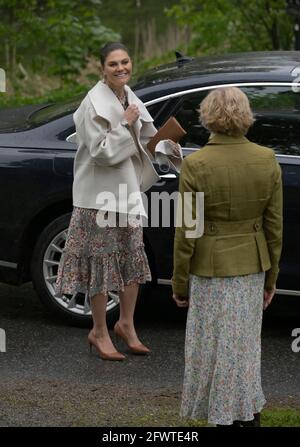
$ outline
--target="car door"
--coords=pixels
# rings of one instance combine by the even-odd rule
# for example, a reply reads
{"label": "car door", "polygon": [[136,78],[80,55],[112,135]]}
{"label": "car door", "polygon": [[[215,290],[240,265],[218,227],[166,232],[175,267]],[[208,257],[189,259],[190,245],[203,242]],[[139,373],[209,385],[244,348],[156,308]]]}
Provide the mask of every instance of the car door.
{"label": "car door", "polygon": [[[256,119],[247,136],[253,142],[273,148],[281,166],[284,191],[284,223],[283,246],[281,261],[281,270],[277,286],[282,293],[300,294],[300,262],[298,254],[300,250],[300,192],[300,149],[299,112],[300,94],[292,90],[292,86],[280,84],[256,83],[258,85],[242,85],[242,90],[247,94]],[[206,144],[210,133],[199,123],[198,107],[201,101],[211,91],[210,87],[201,87],[198,91],[181,95],[169,110],[169,114],[164,116],[165,120],[171,114],[175,116],[187,133],[181,143],[184,155],[188,155]],[[156,258],[171,262],[167,265],[158,262],[158,282],[170,284],[170,279],[172,275],[173,229],[170,229],[163,239],[165,244],[156,243]],[[166,255],[162,255],[162,250],[169,250],[168,260]]]}
{"label": "car door", "polygon": [[300,259],[299,255],[300,247],[300,93],[294,91],[290,86],[272,86],[253,89],[248,93],[252,107],[255,111],[256,121],[249,133],[249,138],[258,143],[273,148],[282,170],[283,188],[283,211],[284,215],[283,238],[283,244],[279,276],[277,286],[284,294],[287,290],[300,296]]}
{"label": "car door", "polygon": [[[176,191],[178,191],[179,175],[174,169],[169,169],[167,172],[160,167],[158,163],[154,162],[153,165],[160,178],[146,193],[148,208],[148,218],[144,226],[144,240],[147,254],[152,273],[153,279],[157,279],[163,283],[165,278],[169,279],[172,272],[172,264],[174,231],[175,225],[176,198]],[[177,99],[172,99],[146,106],[154,120],[154,125],[158,128],[164,123],[171,114],[178,101]]]}
{"label": "car door", "polygon": [[[173,264],[173,245],[175,229],[176,195],[179,185],[179,174],[175,171],[170,169],[169,172],[161,172],[157,163],[153,164],[161,179],[146,193],[148,198],[149,208],[149,213],[148,226],[144,228],[145,242],[148,256],[151,266],[155,272],[158,283],[168,285],[172,276]],[[183,156],[185,156],[202,146],[207,142],[209,134],[199,123],[197,110],[201,100],[205,95],[198,92],[195,94],[177,97],[148,106],[148,110],[153,115],[155,127],[160,127],[171,115],[175,116],[187,133],[185,137],[180,141],[182,148]]]}

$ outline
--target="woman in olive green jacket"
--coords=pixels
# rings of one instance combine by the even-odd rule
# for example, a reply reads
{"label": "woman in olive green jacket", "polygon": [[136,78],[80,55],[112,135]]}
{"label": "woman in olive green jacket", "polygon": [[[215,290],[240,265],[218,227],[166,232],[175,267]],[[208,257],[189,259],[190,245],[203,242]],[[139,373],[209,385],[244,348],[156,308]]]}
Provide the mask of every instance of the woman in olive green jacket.
{"label": "woman in olive green jacket", "polygon": [[179,307],[189,306],[186,331],[185,370],[181,411],[182,416],[195,419],[206,418],[208,422],[220,425],[258,425],[260,412],[265,403],[260,374],[261,336],[262,310],[269,305],[274,295],[282,241],[282,194],[281,171],[272,149],[259,146],[251,142],[244,137],[253,121],[253,116],[246,96],[238,87],[219,88],[210,93],[201,104],[200,115],[202,124],[212,132],[207,146],[185,158],[180,177],[180,192],[184,201],[184,193],[191,192],[193,197],[193,217],[199,219],[203,216],[196,216],[196,192],[204,192],[204,233],[200,238],[187,238],[185,224],[176,228],[174,254],[173,297]]}

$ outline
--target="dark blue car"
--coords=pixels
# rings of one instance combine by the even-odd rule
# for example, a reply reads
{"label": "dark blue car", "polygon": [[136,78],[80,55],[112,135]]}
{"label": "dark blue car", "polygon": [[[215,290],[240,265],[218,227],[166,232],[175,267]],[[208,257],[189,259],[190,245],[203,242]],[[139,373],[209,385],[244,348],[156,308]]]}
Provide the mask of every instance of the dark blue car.
{"label": "dark blue car", "polygon": [[[72,136],[75,131],[72,114],[81,101],[81,97],[65,103],[14,109],[0,109],[0,281],[17,285],[32,280],[36,290],[43,303],[57,314],[76,324],[84,324],[90,321],[90,310],[83,294],[58,298],[54,296],[54,285],[72,208],[73,161],[76,149]],[[300,295],[300,84],[300,52],[259,52],[192,59],[180,58],[175,62],[150,71],[137,81],[133,88],[146,105],[159,128],[169,116],[174,115],[188,133],[181,142],[184,156],[200,149],[207,141],[209,133],[199,124],[197,109],[201,101],[210,90],[221,86],[232,85],[240,87],[249,98],[256,120],[248,135],[250,140],[274,149],[282,169],[284,188],[284,240],[280,275],[277,285],[279,294]],[[172,249],[174,232],[173,211],[171,206],[171,227],[148,227],[144,229],[144,239],[153,279],[152,283],[169,286],[172,273]],[[178,187],[178,175],[175,171],[161,172],[159,166],[154,165],[161,178],[148,192],[176,191]],[[109,319],[114,320],[118,312],[118,293],[110,293],[107,309]]]}

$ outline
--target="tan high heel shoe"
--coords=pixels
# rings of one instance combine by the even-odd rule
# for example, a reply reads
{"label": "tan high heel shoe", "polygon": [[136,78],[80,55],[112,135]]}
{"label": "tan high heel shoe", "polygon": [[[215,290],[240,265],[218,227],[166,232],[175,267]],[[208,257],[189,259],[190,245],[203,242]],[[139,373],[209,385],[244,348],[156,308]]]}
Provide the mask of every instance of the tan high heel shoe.
{"label": "tan high heel shoe", "polygon": [[127,345],[132,353],[140,355],[144,355],[149,353],[151,352],[150,349],[141,343],[137,345],[130,345],[128,341],[128,338],[121,328],[117,321],[114,327],[114,331],[116,335],[120,337]]}
{"label": "tan high heel shoe", "polygon": [[92,350],[93,345],[98,352],[101,359],[105,360],[118,361],[122,361],[126,358],[124,355],[117,351],[109,353],[107,353],[103,352],[98,344],[96,337],[90,332],[88,336],[88,341],[90,349],[90,354]]}

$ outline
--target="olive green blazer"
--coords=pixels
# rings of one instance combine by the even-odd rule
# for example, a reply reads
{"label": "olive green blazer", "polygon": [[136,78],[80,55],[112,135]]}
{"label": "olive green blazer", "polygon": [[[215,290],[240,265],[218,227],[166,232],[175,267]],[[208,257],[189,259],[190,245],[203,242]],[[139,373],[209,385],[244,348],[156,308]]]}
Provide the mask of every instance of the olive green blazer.
{"label": "olive green blazer", "polygon": [[206,146],[185,158],[183,162],[180,177],[179,191],[184,202],[184,192],[191,192],[193,199],[192,205],[193,217],[196,218],[196,192],[204,192],[204,234],[199,238],[186,238],[186,231],[192,229],[187,227],[183,218],[181,226],[176,227],[174,246],[174,268],[172,281],[174,293],[183,296],[188,296],[189,274],[211,277],[219,277],[243,275],[266,271],[265,287],[269,289],[275,285],[278,274],[282,242],[282,190],[281,171],[273,150],[253,143],[244,137],[233,137],[217,134],[210,138]]}

